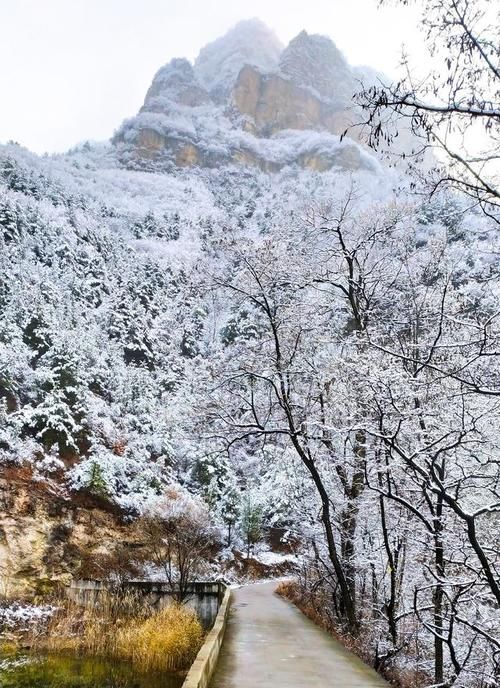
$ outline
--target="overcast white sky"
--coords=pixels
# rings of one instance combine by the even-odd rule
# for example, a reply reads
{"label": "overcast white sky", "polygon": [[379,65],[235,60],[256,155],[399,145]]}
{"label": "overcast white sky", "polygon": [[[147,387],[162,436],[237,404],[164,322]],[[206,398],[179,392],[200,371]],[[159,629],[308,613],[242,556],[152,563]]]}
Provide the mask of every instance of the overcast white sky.
{"label": "overcast white sky", "polygon": [[395,73],[403,42],[420,64],[425,57],[417,24],[416,10],[398,7],[379,9],[375,0],[0,0],[0,25],[2,29],[0,44],[0,143],[12,139],[37,152],[62,151],[85,139],[102,140],[109,138],[124,118],[135,114],[157,69],[172,58],[185,56],[193,60],[203,45],[221,35],[239,20],[257,16],[273,28],[282,42],[286,43],[301,30],[330,35],[352,64],[366,64],[389,73]]}

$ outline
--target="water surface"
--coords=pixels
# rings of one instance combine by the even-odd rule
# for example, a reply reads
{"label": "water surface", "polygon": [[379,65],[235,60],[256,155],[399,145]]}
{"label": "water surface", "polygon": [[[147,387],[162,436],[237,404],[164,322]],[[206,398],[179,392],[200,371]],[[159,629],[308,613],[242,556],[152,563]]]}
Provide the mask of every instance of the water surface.
{"label": "water surface", "polygon": [[60,655],[40,656],[26,654],[0,655],[0,688],[180,688],[184,678],[178,674],[158,673],[140,674],[128,663],[91,658]]}

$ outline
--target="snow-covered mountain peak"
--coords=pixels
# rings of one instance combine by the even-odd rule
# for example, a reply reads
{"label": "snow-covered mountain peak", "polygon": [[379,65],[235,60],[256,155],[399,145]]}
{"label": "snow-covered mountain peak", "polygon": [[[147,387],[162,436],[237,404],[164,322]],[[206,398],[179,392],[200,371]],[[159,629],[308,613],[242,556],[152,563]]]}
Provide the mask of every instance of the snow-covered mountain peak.
{"label": "snow-covered mountain peak", "polygon": [[282,53],[279,66],[282,73],[290,78],[296,85],[308,88],[317,94],[320,99],[342,105],[352,96],[353,76],[351,68],[340,51],[329,37],[302,31],[293,39]]}
{"label": "snow-covered mountain peak", "polygon": [[[359,90],[363,71],[352,69],[331,38],[302,31],[284,49],[272,30],[256,18],[239,23],[221,37],[202,48],[194,66],[186,59],[174,59],[157,72],[145,98],[144,106],[136,116],[125,121],[113,139],[123,163],[143,169],[167,170],[179,167],[201,167],[218,168],[225,165],[255,166],[266,172],[274,172],[291,165],[322,171],[335,166],[344,169],[378,169],[378,163],[364,145],[359,126],[363,115],[353,102],[353,94]],[[411,149],[411,140],[400,138],[406,148]]]}
{"label": "snow-covered mountain peak", "polygon": [[165,111],[172,102],[178,104],[192,107],[209,103],[211,99],[208,93],[198,81],[191,63],[186,58],[174,58],[157,72],[146,95],[144,106],[145,110],[158,112]]}
{"label": "snow-covered mountain peak", "polygon": [[255,18],[239,22],[223,36],[205,46],[200,52],[195,64],[195,72],[201,83],[217,98],[224,97],[231,89],[242,67],[246,65],[252,65],[264,72],[274,71],[278,68],[279,60],[283,47],[275,33],[260,20]]}

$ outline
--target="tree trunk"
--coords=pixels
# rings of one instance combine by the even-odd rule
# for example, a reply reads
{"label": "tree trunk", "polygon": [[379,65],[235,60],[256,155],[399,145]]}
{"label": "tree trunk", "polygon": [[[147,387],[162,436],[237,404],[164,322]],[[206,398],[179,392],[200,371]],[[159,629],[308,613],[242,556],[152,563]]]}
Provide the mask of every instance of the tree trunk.
{"label": "tree trunk", "polygon": [[441,495],[438,495],[436,509],[436,517],[434,521],[435,563],[435,568],[438,581],[434,593],[434,622],[435,632],[434,641],[435,663],[435,674],[434,679],[436,684],[440,684],[443,682],[444,670],[444,651],[443,630],[444,626],[443,613],[443,590],[441,582],[443,580],[445,571],[443,542],[442,537],[442,530],[443,500]]}
{"label": "tree trunk", "polygon": [[359,628],[356,612],[355,603],[351,595],[350,586],[346,577],[345,572],[337,551],[331,519],[330,512],[330,501],[325,487],[314,463],[307,455],[301,446],[296,437],[292,437],[292,441],[299,455],[309,472],[314,482],[322,504],[321,517],[322,522],[326,535],[329,557],[334,569],[339,585],[341,593],[341,611],[345,614],[347,621],[349,630],[353,635],[357,635]]}

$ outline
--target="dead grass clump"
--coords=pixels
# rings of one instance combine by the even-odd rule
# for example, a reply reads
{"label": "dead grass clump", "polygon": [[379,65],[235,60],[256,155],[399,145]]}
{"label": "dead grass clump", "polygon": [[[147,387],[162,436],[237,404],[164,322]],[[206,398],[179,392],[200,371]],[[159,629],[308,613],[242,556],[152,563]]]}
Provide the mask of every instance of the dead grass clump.
{"label": "dead grass clump", "polygon": [[427,674],[421,671],[414,669],[406,669],[395,667],[393,667],[384,672],[384,676],[391,684],[400,688],[421,688],[432,683],[432,678]]}
{"label": "dead grass clump", "polygon": [[55,651],[65,651],[105,656],[115,654],[115,631],[130,620],[144,617],[148,611],[136,594],[129,593],[121,594],[103,590],[91,601],[84,605],[68,600],[61,601],[57,612],[53,617],[45,634],[32,639],[33,646]]}
{"label": "dead grass clump", "polygon": [[300,595],[300,589],[298,585],[295,581],[281,581],[275,590],[276,594],[277,594],[295,603],[295,599]]}
{"label": "dead grass clump", "polygon": [[130,660],[143,671],[158,670],[181,670],[189,667],[194,659],[203,641],[203,631],[194,611],[179,604],[175,604],[162,609],[151,617],[141,622],[131,622],[117,633],[117,647],[119,655],[124,659]]}
{"label": "dead grass clump", "polygon": [[143,598],[134,593],[116,594],[102,591],[94,602],[85,606],[72,602],[65,602],[51,621],[45,633],[31,638],[31,645],[37,649],[131,660],[139,670],[164,670],[179,671],[189,667],[200,648],[203,638],[203,630],[194,611],[178,604],[172,604],[163,609],[156,611],[146,605]]}

